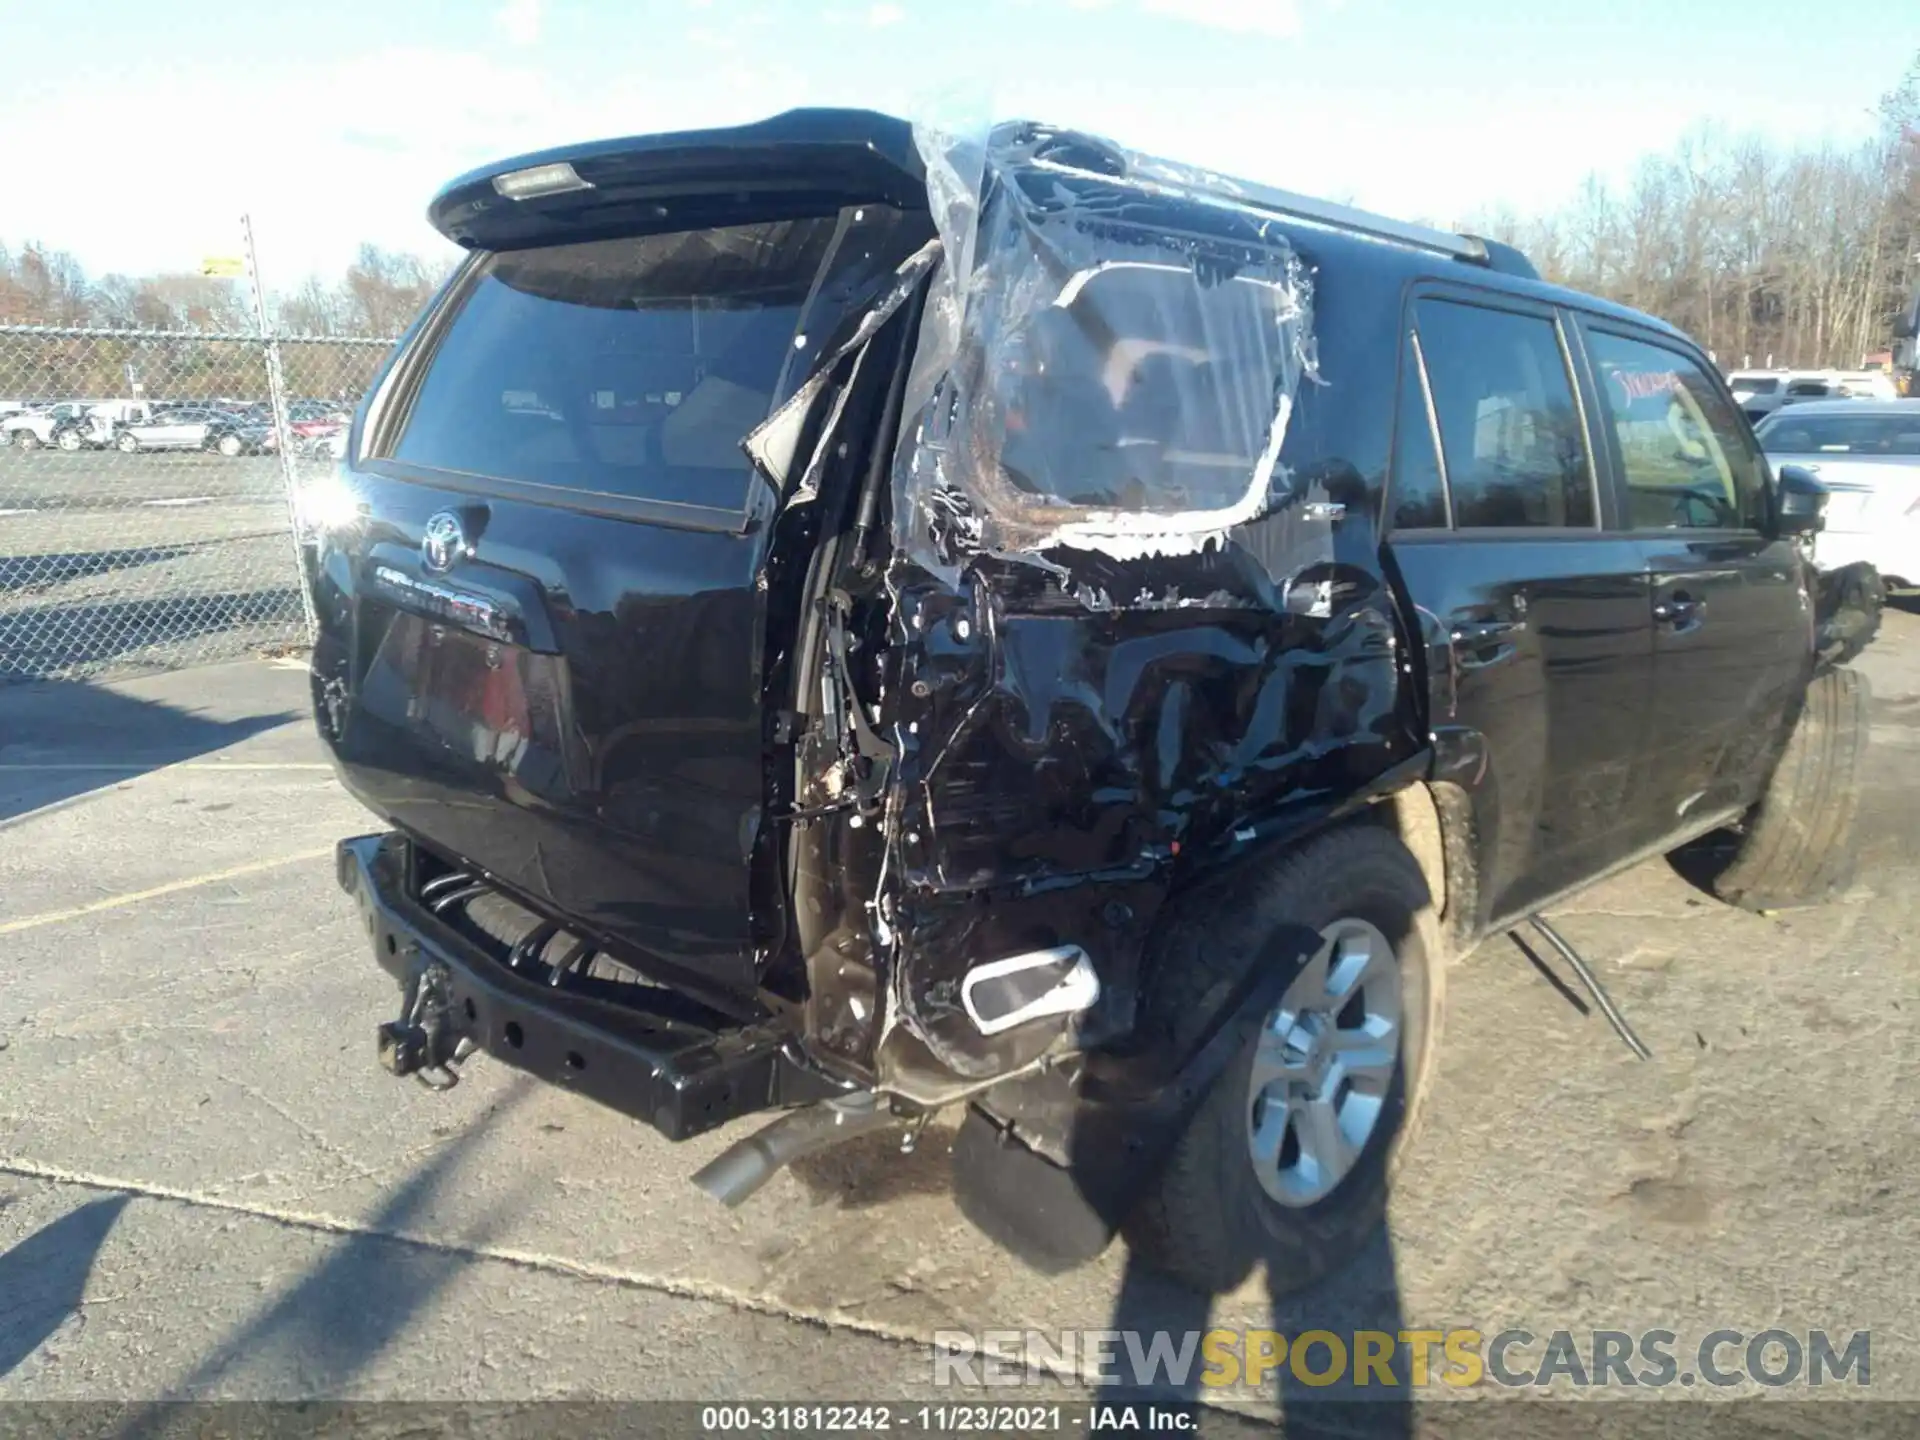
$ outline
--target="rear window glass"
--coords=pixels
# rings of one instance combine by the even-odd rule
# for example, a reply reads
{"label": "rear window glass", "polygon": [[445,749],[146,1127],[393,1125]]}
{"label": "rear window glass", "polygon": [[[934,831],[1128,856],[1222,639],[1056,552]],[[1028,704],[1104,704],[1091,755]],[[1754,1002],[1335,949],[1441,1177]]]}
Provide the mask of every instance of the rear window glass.
{"label": "rear window glass", "polygon": [[1730,382],[1730,388],[1754,395],[1771,395],[1778,391],[1780,382],[1777,377],[1757,377],[1735,375]]}
{"label": "rear window glass", "polygon": [[1920,457],[1920,405],[1912,415],[1864,415],[1802,416],[1789,410],[1756,432],[1765,450],[1773,455],[1845,454]]}
{"label": "rear window glass", "polygon": [[752,471],[740,441],[765,419],[792,374],[801,376],[816,348],[801,329],[802,315],[833,243],[838,219],[830,216],[542,248],[494,255],[470,285],[424,376],[393,454],[403,463],[573,490],[729,509],[743,507]]}

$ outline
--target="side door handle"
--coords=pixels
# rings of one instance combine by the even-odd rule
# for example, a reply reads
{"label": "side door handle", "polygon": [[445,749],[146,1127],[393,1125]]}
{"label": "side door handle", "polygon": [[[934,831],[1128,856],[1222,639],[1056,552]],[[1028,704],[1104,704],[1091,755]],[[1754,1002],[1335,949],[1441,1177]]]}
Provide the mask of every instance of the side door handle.
{"label": "side door handle", "polygon": [[1452,628],[1451,640],[1458,644],[1475,644],[1498,639],[1514,633],[1523,632],[1526,627],[1524,621],[1486,621],[1457,622]]}
{"label": "side door handle", "polygon": [[1456,620],[1450,628],[1449,637],[1457,654],[1460,667],[1467,670],[1481,669],[1503,662],[1514,654],[1516,648],[1509,637],[1523,633],[1527,628],[1524,620]]}
{"label": "side door handle", "polygon": [[1695,630],[1703,621],[1706,602],[1681,589],[1657,600],[1653,608],[1654,620],[1679,632]]}

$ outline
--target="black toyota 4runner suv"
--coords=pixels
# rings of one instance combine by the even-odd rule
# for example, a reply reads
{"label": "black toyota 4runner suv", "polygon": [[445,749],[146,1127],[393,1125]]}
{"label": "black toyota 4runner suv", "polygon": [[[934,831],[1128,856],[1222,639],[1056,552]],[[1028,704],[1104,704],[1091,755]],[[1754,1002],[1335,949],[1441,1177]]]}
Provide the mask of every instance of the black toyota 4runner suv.
{"label": "black toyota 4runner suv", "polygon": [[316,718],[346,786],[389,828],[341,844],[338,870],[403,1001],[378,1038],[385,1067],[443,1086],[479,1051],[684,1138],[764,1110],[784,1113],[695,1178],[733,1204],[794,1155],[868,1129],[966,1107],[953,1155],[956,1198],[973,1221],[1037,1265],[1074,1264],[1123,1231],[1150,1263],[1217,1290],[1264,1262],[1281,1288],[1324,1273],[1375,1225],[1437,1048],[1447,959],[1621,868],[1715,833],[1719,893],[1750,907],[1818,901],[1845,881],[1864,701],[1853,673],[1821,663],[1807,547],[1824,499],[1809,475],[1774,476],[1708,358],[1665,323],[1543,282],[1512,249],[1231,181],[1033,123],[955,138],[868,113],[804,110],[748,127],[605,142],[530,156],[455,181],[429,214],[469,256],[395,350],[357,415],[336,491],[309,539]]}

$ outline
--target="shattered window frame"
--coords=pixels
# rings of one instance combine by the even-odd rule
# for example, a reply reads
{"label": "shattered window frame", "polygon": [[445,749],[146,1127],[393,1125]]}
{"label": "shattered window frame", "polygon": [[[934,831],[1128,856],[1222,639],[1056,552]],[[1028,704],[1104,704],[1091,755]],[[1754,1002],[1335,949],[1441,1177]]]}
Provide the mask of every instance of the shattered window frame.
{"label": "shattered window frame", "polygon": [[[954,574],[964,551],[1033,554],[1057,548],[1099,551],[1116,558],[1199,552],[1269,511],[1287,490],[1280,458],[1300,383],[1315,378],[1311,281],[1275,215],[1234,199],[1229,181],[1039,127],[1022,125],[979,139],[915,130],[928,174],[929,200],[944,252],[923,323],[895,465],[895,526],[905,551],[934,573]],[[1163,307],[1189,309],[1180,323],[1122,338],[1197,341],[1205,374],[1156,397],[1180,425],[1207,411],[1247,460],[1246,482],[1218,505],[1193,505],[1132,475],[1132,505],[1087,499],[1100,483],[1073,470],[1054,477],[1078,486],[1017,484],[1007,471],[1008,429],[1000,381],[1044,317],[1089,297],[1100,275],[1126,266],[1191,277]],[[1070,466],[1101,451],[1063,424],[1047,437]],[[1144,437],[1170,461],[1166,435]],[[1122,457],[1115,475],[1147,460]],[[1252,305],[1239,298],[1256,285],[1262,294]],[[1113,453],[1127,441],[1115,424]],[[1107,401],[1121,409],[1109,377]]]}

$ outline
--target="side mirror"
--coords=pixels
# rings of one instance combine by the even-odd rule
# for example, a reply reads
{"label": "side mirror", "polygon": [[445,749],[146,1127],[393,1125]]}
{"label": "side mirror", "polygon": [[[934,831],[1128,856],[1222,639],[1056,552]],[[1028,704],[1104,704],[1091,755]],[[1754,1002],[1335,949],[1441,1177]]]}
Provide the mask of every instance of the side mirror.
{"label": "side mirror", "polygon": [[1824,517],[1830,494],[1828,487],[1809,469],[1796,465],[1782,465],[1778,472],[1779,529],[1782,536],[1809,537],[1817,534],[1824,527]]}

